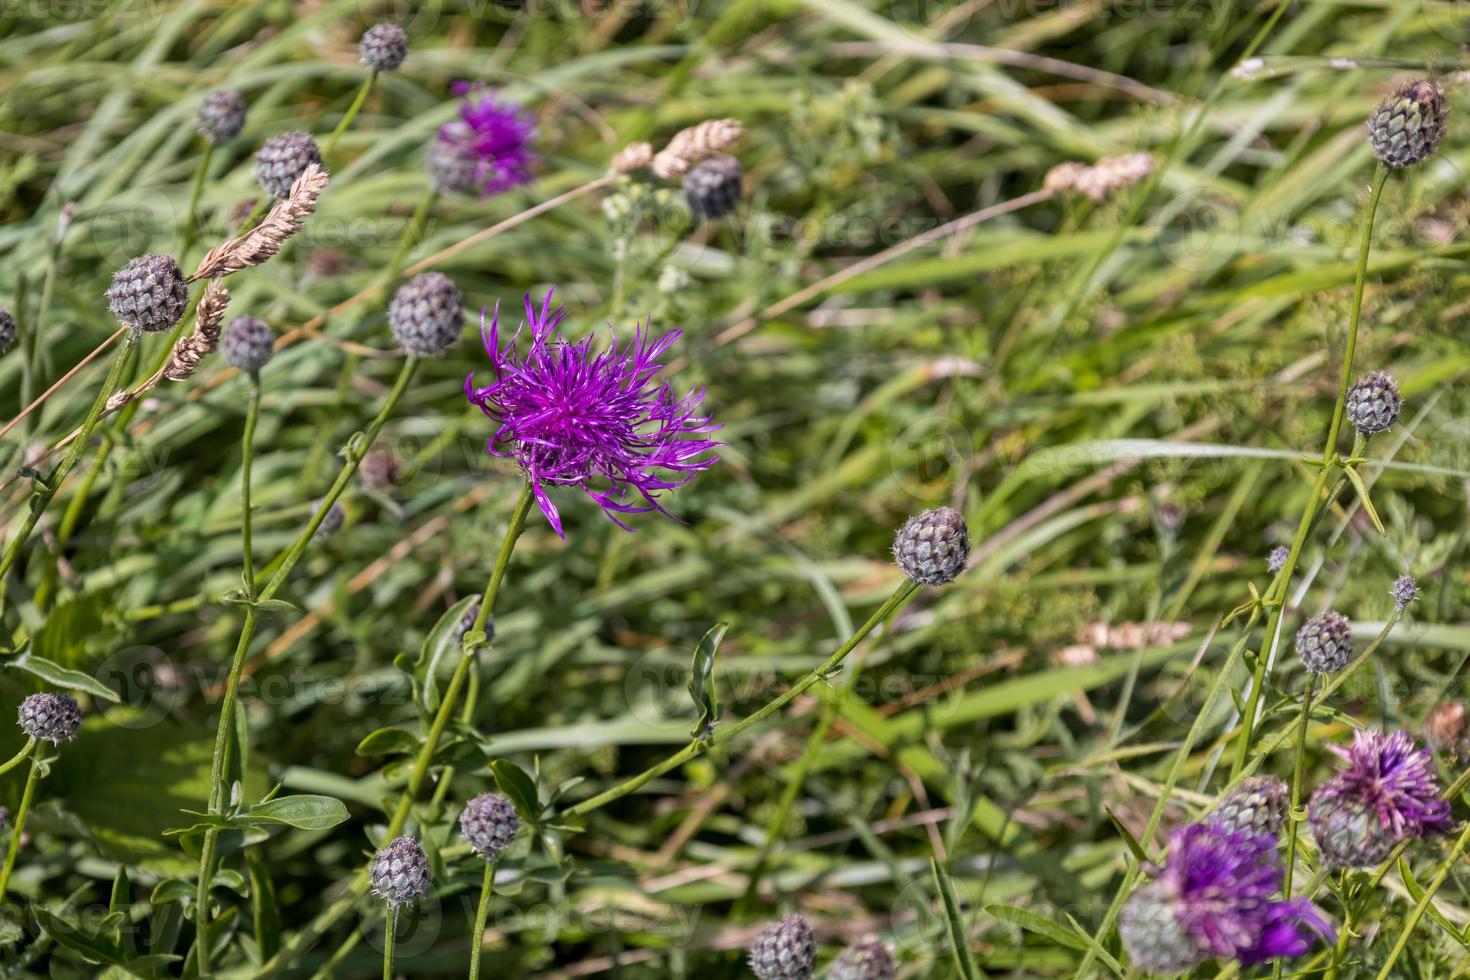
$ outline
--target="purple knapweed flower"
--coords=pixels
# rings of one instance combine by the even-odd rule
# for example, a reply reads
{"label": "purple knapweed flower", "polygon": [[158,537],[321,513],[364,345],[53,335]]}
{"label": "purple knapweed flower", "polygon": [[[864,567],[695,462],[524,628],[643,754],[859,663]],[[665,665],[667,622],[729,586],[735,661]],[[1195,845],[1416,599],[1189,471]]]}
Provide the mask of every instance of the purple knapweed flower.
{"label": "purple knapweed flower", "polygon": [[538,311],[528,293],[524,308],[531,335],[530,347],[522,354],[516,348],[523,324],[502,346],[496,306],[487,330],[482,312],[482,339],[497,378],[492,384],[477,388],[472,374],[465,382],[466,398],[501,426],[486,448],[494,455],[515,459],[531,481],[537,502],[557,535],[564,536],[560,514],[545,490],[548,485],[575,485],[597,502],[612,521],[631,531],[616,515],[664,510],[656,499],[661,492],[679,488],[716,461],[706,454],[721,443],[702,436],[721,427],[696,414],[704,392],[698,388],[678,399],[660,376],[660,358],[681,335],[676,329],[656,338],[640,326],[629,344],[593,351],[591,336],[574,343],[559,336],[557,327],[567,314],[564,308],[551,308],[552,292],[548,292]]}
{"label": "purple knapweed flower", "polygon": [[1126,904],[1119,922],[1120,935],[1133,963],[1146,971],[1165,974],[1184,972],[1212,957],[1231,958],[1246,966],[1275,958],[1300,956],[1313,946],[1313,934],[1334,942],[1336,930],[1322,912],[1306,898],[1276,899],[1282,878],[1273,837],[1244,830],[1228,830],[1215,823],[1189,825],[1171,836],[1167,864],[1156,880],[1137,889]]}
{"label": "purple knapweed flower", "polygon": [[441,127],[435,139],[448,150],[467,160],[475,161],[468,189],[477,189],[482,196],[490,196],[532,181],[531,167],[537,159],[532,144],[537,134],[534,119],[517,105],[497,101],[493,95],[484,95],[481,86],[460,82],[452,87],[454,94],[466,97],[458,110],[460,118]]}
{"label": "purple knapweed flower", "polygon": [[1352,747],[1330,746],[1331,750],[1346,762],[1346,766],[1314,792],[1309,805],[1309,822],[1325,864],[1331,867],[1367,867],[1379,864],[1399,841],[1447,833],[1454,827],[1450,804],[1441,798],[1431,753],[1402,730],[1387,734],[1378,729],[1356,731]]}

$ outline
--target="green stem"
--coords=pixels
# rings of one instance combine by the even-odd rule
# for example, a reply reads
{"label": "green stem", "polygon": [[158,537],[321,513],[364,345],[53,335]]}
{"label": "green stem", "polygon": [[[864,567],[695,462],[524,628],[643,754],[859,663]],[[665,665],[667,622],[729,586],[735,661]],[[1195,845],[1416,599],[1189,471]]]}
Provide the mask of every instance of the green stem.
{"label": "green stem", "polygon": [[370,71],[357,92],[355,98],[331,135],[323,153],[323,158],[330,158],[340,138],[349,127],[365,102],[374,84],[377,74],[375,69]]}
{"label": "green stem", "polygon": [[1275,589],[1269,597],[1276,601],[1268,625],[1253,677],[1233,765],[1232,776],[1238,775],[1246,760],[1255,732],[1263,690],[1279,639],[1291,579],[1306,542],[1307,535],[1321,505],[1335,464],[1337,442],[1344,416],[1347,393],[1351,383],[1375,215],[1388,172],[1380,163],[1374,175],[1361,232],[1353,298],[1335,405],[1321,459],[1322,468],[1301,519],[1286,562],[1274,583]]}
{"label": "green stem", "polygon": [[0,871],[0,901],[4,900],[16,859],[27,815],[33,799],[36,785],[39,779],[41,749],[37,746],[31,756],[31,763],[12,831],[9,845],[3,867]]}
{"label": "green stem", "polygon": [[1406,947],[1411,936],[1435,895],[1443,884],[1470,842],[1470,823],[1467,823],[1456,840],[1449,856],[1440,866],[1435,876],[1426,888],[1407,917],[1394,945],[1376,976],[1376,980],[1387,980],[1392,974],[1394,966]]}
{"label": "green stem", "polygon": [[[1316,674],[1308,672],[1306,685],[1301,701],[1300,714],[1290,790],[1290,803],[1287,822],[1287,842],[1282,891],[1282,896],[1291,898],[1297,851],[1299,826],[1298,812],[1301,802],[1305,758],[1313,695],[1317,678]],[[1273,965],[1273,977],[1281,977],[1282,962],[1278,959]]]}
{"label": "green stem", "polygon": [[487,861],[471,939],[471,958],[468,976],[469,980],[478,980],[480,973],[480,961],[483,943],[483,938],[489,910],[495,874],[495,861]]}
{"label": "green stem", "polygon": [[21,750],[11,759],[0,765],[0,776],[14,768],[27,757],[36,744],[36,738],[30,737]]}
{"label": "green stem", "polygon": [[[327,512],[340,497],[357,470],[363,456],[402,397],[419,364],[417,358],[407,357],[381,408],[366,430],[353,435],[344,451],[345,462],[338,476],[305,528],[281,558],[274,574],[254,600],[246,606],[244,619],[224,691],[211,766],[209,809],[210,814],[221,814],[226,796],[225,773],[229,741],[239,684],[257,621],[257,603],[271,599],[278,591],[316,533]],[[201,850],[199,880],[197,884],[198,919],[196,937],[196,961],[200,976],[207,976],[209,967],[207,898],[214,873],[218,831],[206,830]],[[247,447],[253,435],[253,425],[247,416]],[[252,377],[253,401],[258,402],[258,383]],[[248,489],[244,507],[248,516]],[[246,567],[250,567],[253,560],[246,558]],[[251,590],[254,584],[251,570]]]}
{"label": "green stem", "polygon": [[251,499],[251,474],[253,459],[253,440],[258,418],[261,393],[258,372],[250,372],[248,378],[247,410],[242,441],[241,487],[242,509],[241,513],[242,571],[247,596],[253,599],[255,592],[255,575],[253,557]]}
{"label": "green stem", "polygon": [[633,792],[654,779],[701,755],[710,748],[730,741],[784,707],[836,669],[861,640],[892,616],[918,589],[918,584],[906,580],[825,662],[757,711],[732,725],[719,728],[711,739],[695,741],[644,772],[566,810],[565,817],[577,817],[592,812]]}
{"label": "green stem", "polygon": [[392,282],[397,278],[409,251],[419,239],[426,224],[428,215],[437,197],[437,191],[432,187],[416,207],[391,261],[383,280],[386,286],[391,286]]}
{"label": "green stem", "polygon": [[392,980],[393,974],[393,965],[397,910],[396,906],[389,904],[387,908],[383,958],[383,980]]}
{"label": "green stem", "polygon": [[198,238],[198,209],[214,150],[213,141],[206,141],[192,184],[190,197],[184,220],[179,256],[180,262],[184,261]]}
{"label": "green stem", "polygon": [[19,557],[25,543],[35,528],[45,510],[84,451],[109,399],[117,387],[124,366],[138,342],[138,331],[131,330],[124,333],[120,346],[113,359],[108,373],[67,453],[42,485],[38,486],[31,496],[29,512],[18,534],[13,538],[0,561],[0,601],[3,601],[5,579]]}

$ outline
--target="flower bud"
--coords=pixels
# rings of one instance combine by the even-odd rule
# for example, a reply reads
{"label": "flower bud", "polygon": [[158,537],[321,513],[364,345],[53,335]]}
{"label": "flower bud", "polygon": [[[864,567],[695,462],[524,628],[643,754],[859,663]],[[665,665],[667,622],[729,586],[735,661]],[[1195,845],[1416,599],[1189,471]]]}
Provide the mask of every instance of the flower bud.
{"label": "flower bud", "polygon": [[1375,154],[1384,165],[1396,169],[1418,164],[1433,153],[1443,137],[1448,110],[1443,92],[1437,84],[1425,80],[1403,84],[1383,100],[1371,115],[1368,126],[1370,143]]}
{"label": "flower bud", "polygon": [[1256,776],[1247,778],[1222,797],[1206,818],[1229,832],[1243,830],[1258,834],[1277,835],[1285,821],[1290,791],[1285,782],[1275,776]]}
{"label": "flower bud", "polygon": [[81,723],[81,712],[77,703],[69,694],[48,692],[31,695],[22,700],[18,715],[18,725],[27,736],[56,744],[73,739]]}
{"label": "flower bud", "polygon": [[271,197],[282,200],[289,197],[292,185],[311,164],[321,165],[322,157],[315,141],[308,133],[296,131],[280,134],[268,140],[257,153],[255,164],[255,174],[260,187]]}
{"label": "flower bud", "polygon": [[188,287],[181,269],[176,260],[162,254],[148,254],[131,260],[113,276],[111,284],[106,293],[109,309],[122,325],[141,332],[161,332],[172,328],[182,319],[188,300]]}
{"label": "flower bud", "polygon": [[963,516],[953,508],[941,507],[926,511],[909,519],[898,532],[893,549],[895,560],[908,579],[921,584],[942,585],[951,582],[964,568],[969,552],[968,532]]}
{"label": "flower bud", "polygon": [[882,943],[875,938],[870,938],[845,949],[830,966],[827,976],[828,980],[896,980],[897,968],[892,952]]}
{"label": "flower bud", "polygon": [[1176,902],[1165,883],[1161,881],[1143,885],[1132,894],[1122,909],[1118,922],[1119,935],[1133,965],[1152,973],[1171,975],[1189,971],[1210,957],[1198,939],[1189,932],[1176,913]]}
{"label": "flower bud", "polygon": [[200,133],[213,144],[221,144],[233,139],[243,129],[246,115],[246,103],[242,95],[234,90],[225,89],[210,93],[201,102],[197,116],[197,127]]}
{"label": "flower bud", "polygon": [[487,793],[475,797],[467,803],[459,818],[460,833],[476,852],[488,860],[492,860],[514,841],[520,825],[519,818],[514,806],[507,797],[496,793]]}
{"label": "flower bud", "polygon": [[1296,651],[1303,665],[1309,672],[1316,674],[1330,674],[1342,670],[1352,657],[1353,649],[1351,626],[1348,618],[1335,611],[1330,610],[1307,621],[1296,633]]}
{"label": "flower bud", "polygon": [[412,837],[400,836],[378,851],[374,856],[370,872],[371,885],[375,894],[394,907],[419,901],[427,894],[431,880],[429,861],[421,845]]}
{"label": "flower bud", "polygon": [[1349,389],[1345,404],[1345,416],[1360,434],[1371,435],[1387,430],[1398,420],[1402,409],[1402,401],[1396,380],[1382,371],[1366,374]]}
{"label": "flower bud", "polygon": [[369,29],[361,38],[359,50],[361,60],[375,71],[384,72],[396,70],[405,60],[407,52],[407,41],[405,33],[399,26],[389,23],[380,23]]}
{"label": "flower bud", "polygon": [[463,321],[462,296],[454,282],[442,273],[432,272],[416,276],[398,289],[390,305],[389,322],[395,339],[410,354],[417,356],[436,356],[442,354],[459,336]]}
{"label": "flower bud", "polygon": [[808,980],[812,977],[816,958],[815,938],[809,922],[801,914],[791,914],[766,927],[758,936],[748,952],[748,963],[753,973],[761,980]]}
{"label": "flower bud", "polygon": [[259,371],[269,362],[274,352],[275,335],[268,325],[256,318],[242,315],[236,317],[227,325],[219,342],[220,353],[227,363],[238,370],[251,373]]}

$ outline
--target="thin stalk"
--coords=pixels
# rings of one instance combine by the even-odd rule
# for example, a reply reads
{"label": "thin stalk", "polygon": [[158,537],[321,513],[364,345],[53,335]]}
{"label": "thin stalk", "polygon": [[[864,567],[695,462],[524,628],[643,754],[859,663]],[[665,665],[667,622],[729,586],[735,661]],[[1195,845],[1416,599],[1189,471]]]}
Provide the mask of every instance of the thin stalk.
{"label": "thin stalk", "polygon": [[1231,776],[1238,775],[1246,760],[1255,732],[1263,690],[1279,639],[1291,579],[1306,542],[1307,533],[1315,519],[1333,470],[1337,444],[1345,412],[1346,397],[1351,383],[1375,215],[1388,172],[1380,162],[1375,172],[1361,231],[1353,297],[1336,401],[1320,462],[1322,468],[1298,526],[1298,530],[1285,563],[1275,583],[1277,587],[1271,598],[1276,601],[1268,623],[1245,711]]}
{"label": "thin stalk", "polygon": [[339,139],[350,126],[365,102],[375,82],[377,75],[376,69],[372,69],[359,88],[353,101],[335,129],[331,135],[323,152],[323,158],[331,156]]}
{"label": "thin stalk", "polygon": [[184,261],[198,238],[198,209],[214,150],[214,142],[206,139],[204,149],[192,183],[190,198],[183,220],[183,227],[179,252],[180,262]]}
{"label": "thin stalk", "polygon": [[1306,687],[1302,697],[1290,793],[1291,818],[1288,822],[1288,834],[1283,889],[1283,896],[1291,895],[1298,834],[1298,822],[1294,815],[1301,803],[1307,739],[1316,679],[1316,674],[1309,674]]}
{"label": "thin stalk", "polygon": [[1403,927],[1375,979],[1386,980],[1392,975],[1393,968],[1406,947],[1411,936],[1435,895],[1443,884],[1470,842],[1470,823],[1467,823],[1456,840],[1449,856],[1440,865],[1435,876],[1425,889],[1406,919]]}
{"label": "thin stalk", "polygon": [[[400,400],[417,368],[418,358],[407,357],[382,407],[365,431],[354,434],[344,451],[345,461],[339,475],[302,532],[282,556],[274,574],[260,592],[246,605],[244,619],[224,691],[211,766],[209,813],[222,813],[227,791],[225,784],[228,748],[239,684],[257,622],[257,604],[274,597],[316,533],[330,508],[340,497],[357,470],[363,456]],[[207,976],[209,968],[209,948],[206,940],[209,920],[207,904],[209,884],[213,880],[218,831],[206,830],[201,850],[200,867],[196,898],[200,902],[196,938],[196,960],[200,976]],[[253,437],[253,425],[247,419],[248,439]],[[258,402],[258,384],[252,384],[256,391],[251,399]],[[253,592],[253,566],[249,573]],[[245,505],[248,514],[248,496]]]}
{"label": "thin stalk", "polygon": [[[1243,653],[1260,612],[1258,606],[1251,611],[1238,639],[1207,693],[1201,710],[1195,717],[1185,738],[1175,754],[1141,840],[1146,847],[1156,833],[1173,790],[1188,758],[1207,720],[1210,716],[1236,661]],[[1130,860],[1123,879],[1095,933],[1082,962],[1073,976],[1074,980],[1081,980],[1095,961],[1097,949],[1101,949],[1103,940],[1112,930],[1124,903],[1139,875],[1142,866],[1136,861]],[[1213,629],[1207,641],[1215,635]]]}
{"label": "thin stalk", "polygon": [[[3,901],[8,889],[8,885],[14,866],[27,815],[34,797],[35,787],[39,780],[42,751],[38,745],[31,753],[31,763],[12,831],[3,869],[0,869],[0,901]],[[33,739],[30,744],[36,745]]]}
{"label": "thin stalk", "polygon": [[242,571],[247,597],[253,598],[255,591],[255,574],[253,558],[251,498],[251,475],[253,460],[253,441],[258,419],[261,392],[258,372],[250,372],[248,376],[247,408],[244,431],[242,438],[241,493],[242,508],[241,513]]}
{"label": "thin stalk", "polygon": [[780,695],[750,715],[731,725],[719,727],[714,736],[706,740],[697,740],[644,772],[568,809],[564,815],[568,817],[582,816],[628,795],[654,779],[701,755],[713,747],[729,742],[782,708],[835,670],[866,636],[885,622],[918,590],[918,584],[906,580],[823,664],[802,678]]}
{"label": "thin stalk", "polygon": [[36,739],[32,736],[26,742],[22,749],[11,759],[0,765],[0,776],[14,768],[27,757],[36,744]]}
{"label": "thin stalk", "polygon": [[421,236],[429,213],[437,199],[437,190],[431,188],[416,207],[391,261],[383,281],[389,285],[397,278],[409,251]]}
{"label": "thin stalk", "polygon": [[388,904],[386,914],[386,924],[383,957],[383,980],[392,980],[393,974],[393,965],[397,910],[396,906]]}
{"label": "thin stalk", "polygon": [[5,579],[19,557],[25,543],[67,476],[80,458],[110,397],[118,385],[124,367],[139,339],[138,331],[129,330],[124,334],[123,342],[113,357],[109,371],[91,406],[75,441],[44,483],[35,490],[30,499],[29,513],[18,534],[13,538],[0,561],[0,602],[3,602]]}
{"label": "thin stalk", "polygon": [[[478,656],[479,642],[470,638],[482,635],[505,575],[513,551],[534,501],[533,487],[528,481],[523,487],[514,509],[495,564],[482,596],[479,612],[464,641],[460,661],[440,703],[424,743],[411,768],[407,783],[391,818],[384,839],[391,839],[401,834],[410,813],[413,801],[423,784],[438,743],[469,673],[469,665]],[[365,867],[351,880],[345,893],[296,934],[292,941],[259,969],[257,979],[277,976],[349,911],[367,891],[370,881],[368,871]]]}
{"label": "thin stalk", "polygon": [[468,975],[469,980],[478,980],[480,973],[480,962],[483,943],[483,937],[489,911],[495,874],[495,861],[487,861],[471,939],[471,957]]}

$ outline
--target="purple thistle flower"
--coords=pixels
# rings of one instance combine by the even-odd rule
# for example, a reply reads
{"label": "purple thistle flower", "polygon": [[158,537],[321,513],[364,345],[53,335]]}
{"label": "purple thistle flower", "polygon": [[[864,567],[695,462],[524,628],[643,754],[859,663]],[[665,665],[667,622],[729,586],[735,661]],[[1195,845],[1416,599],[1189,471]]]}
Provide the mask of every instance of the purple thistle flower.
{"label": "purple thistle flower", "polygon": [[1417,745],[1409,734],[1400,730],[1389,734],[1372,728],[1355,732],[1352,747],[1329,746],[1347,765],[1314,792],[1309,809],[1314,834],[1328,864],[1335,866],[1364,866],[1376,863],[1399,841],[1448,833],[1454,826],[1450,804],[1441,798],[1431,752]]}
{"label": "purple thistle flower", "polygon": [[473,172],[473,185],[485,198],[532,181],[531,168],[538,158],[531,146],[537,134],[535,120],[518,106],[497,101],[493,95],[483,95],[480,86],[460,81],[452,87],[453,93],[466,97],[459,110],[460,119],[439,128],[436,138],[447,150],[476,161]]}
{"label": "purple thistle flower", "polygon": [[523,355],[515,348],[524,324],[501,346],[497,306],[487,331],[482,313],[482,339],[498,380],[484,387],[475,387],[473,374],[465,382],[466,398],[501,426],[486,448],[493,455],[515,459],[532,482],[535,498],[556,534],[565,537],[559,512],[546,492],[546,485],[580,486],[620,528],[632,530],[614,515],[666,510],[655,499],[661,492],[679,488],[716,461],[706,454],[721,443],[699,436],[721,428],[696,412],[704,392],[698,388],[677,399],[661,377],[659,359],[682,333],[676,329],[654,339],[644,326],[637,329],[631,342],[620,349],[616,343],[595,353],[590,336],[574,343],[559,337],[558,326],[567,314],[564,308],[551,309],[552,292],[548,292],[538,311],[528,293],[524,308],[531,331],[531,346]]}
{"label": "purple thistle flower", "polygon": [[1313,934],[1335,942],[1335,929],[1322,912],[1306,898],[1275,899],[1282,878],[1273,837],[1244,830],[1231,831],[1213,823],[1191,825],[1172,834],[1167,863],[1157,880],[1139,888],[1124,908],[1119,931],[1132,960],[1144,969],[1162,973],[1182,972],[1212,957],[1232,958],[1247,966],[1275,958],[1300,956],[1313,946]]}

